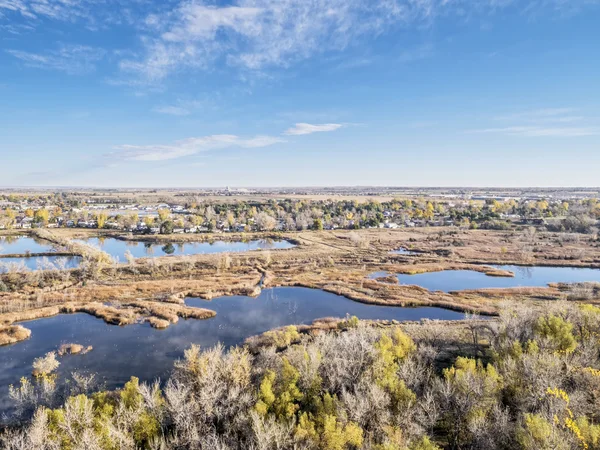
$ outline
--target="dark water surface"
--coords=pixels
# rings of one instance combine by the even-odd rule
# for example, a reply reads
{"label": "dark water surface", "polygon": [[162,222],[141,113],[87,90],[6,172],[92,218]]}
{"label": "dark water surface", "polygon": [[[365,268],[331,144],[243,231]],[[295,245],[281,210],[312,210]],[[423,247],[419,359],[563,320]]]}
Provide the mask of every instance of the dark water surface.
{"label": "dark water surface", "polygon": [[[398,274],[399,282],[404,285],[417,285],[433,291],[442,291],[446,292],[464,290],[492,288],[531,287],[545,287],[550,283],[561,282],[565,283],[588,282],[600,282],[600,270],[587,268],[553,267],[547,267],[537,266],[533,267],[509,266],[492,266],[515,273],[515,277],[498,277],[488,276],[483,273],[467,270],[450,270],[411,275]],[[372,279],[385,274],[381,272],[371,274]]]}
{"label": "dark water surface", "polygon": [[426,307],[414,308],[389,307],[357,303],[335,294],[305,288],[285,287],[264,290],[257,299],[243,296],[223,297],[209,301],[193,298],[187,299],[188,306],[209,308],[217,312],[217,317],[205,320],[181,320],[164,330],[155,330],[145,323],[122,327],[107,325],[101,320],[85,314],[64,315],[22,323],[33,332],[30,339],[10,346],[0,347],[0,411],[6,410],[8,403],[8,387],[11,383],[18,384],[20,377],[30,375],[33,359],[55,350],[63,343],[75,343],[94,346],[93,352],[83,355],[73,355],[60,358],[61,365],[58,372],[63,377],[73,371],[94,372],[110,388],[121,386],[132,376],[138,376],[141,380],[166,379],[175,360],[183,356],[183,351],[194,342],[206,348],[221,342],[227,346],[240,344],[248,337],[280,326],[311,323],[314,319],[332,316],[343,317],[347,314],[354,315],[362,319],[415,320],[424,319],[456,320],[464,318],[464,314],[446,309]]}
{"label": "dark water surface", "polygon": [[284,240],[254,240],[246,242],[224,241],[205,242],[167,243],[161,243],[138,241],[129,241],[112,238],[92,238],[78,241],[96,246],[108,253],[113,257],[117,257],[121,262],[125,261],[125,254],[128,250],[135,258],[174,255],[185,255],[208,254],[228,252],[241,252],[262,249],[286,249],[294,247],[296,245]]}

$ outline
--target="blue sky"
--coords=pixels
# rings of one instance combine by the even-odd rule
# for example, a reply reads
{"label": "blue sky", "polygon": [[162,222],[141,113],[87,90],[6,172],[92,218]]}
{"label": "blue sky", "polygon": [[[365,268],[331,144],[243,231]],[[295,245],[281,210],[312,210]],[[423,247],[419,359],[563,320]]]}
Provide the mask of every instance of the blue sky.
{"label": "blue sky", "polygon": [[237,0],[233,1],[123,0],[0,0],[0,186],[61,186],[136,187],[389,185],[407,186],[597,186],[600,167],[600,0]]}

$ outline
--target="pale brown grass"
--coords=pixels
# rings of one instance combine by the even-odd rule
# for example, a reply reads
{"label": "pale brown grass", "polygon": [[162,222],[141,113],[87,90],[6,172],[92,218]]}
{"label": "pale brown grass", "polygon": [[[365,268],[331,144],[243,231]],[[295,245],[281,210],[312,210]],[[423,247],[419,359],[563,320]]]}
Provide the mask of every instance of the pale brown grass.
{"label": "pale brown grass", "polygon": [[0,326],[0,346],[5,345],[11,344],[22,341],[29,338],[31,335],[31,331],[19,325],[13,325],[9,326]]}

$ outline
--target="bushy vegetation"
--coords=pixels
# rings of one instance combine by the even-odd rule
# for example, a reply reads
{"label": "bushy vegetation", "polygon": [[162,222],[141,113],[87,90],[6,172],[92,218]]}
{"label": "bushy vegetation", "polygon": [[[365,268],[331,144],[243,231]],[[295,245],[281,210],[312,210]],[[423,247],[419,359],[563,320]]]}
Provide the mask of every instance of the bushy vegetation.
{"label": "bushy vegetation", "polygon": [[[528,221],[547,226],[551,231],[568,231],[588,233],[594,229],[600,216],[600,204],[595,198],[560,200],[551,198],[538,200],[520,199],[473,201],[461,199],[439,199],[428,197],[398,198],[383,202],[376,201],[299,199],[219,201],[192,196],[176,197],[159,196],[153,200],[168,202],[160,207],[146,199],[130,198],[128,205],[150,206],[156,214],[144,216],[141,220],[136,208],[128,211],[117,209],[124,199],[107,197],[95,200],[90,206],[76,193],[59,195],[35,196],[20,198],[0,195],[14,206],[0,210],[0,227],[10,228],[19,226],[23,218],[30,218],[36,226],[74,226],[81,222],[83,227],[131,229],[143,224],[137,231],[149,233],[152,227],[164,234],[170,234],[176,229],[201,230],[207,232],[218,230],[257,231],[271,231],[276,229],[290,231],[311,229],[318,230],[335,228],[354,229],[380,226],[387,222],[423,226],[427,224],[452,224],[470,228],[481,228],[503,230],[511,228],[515,222]],[[100,211],[86,208],[98,203],[113,208]],[[35,210],[23,204],[24,199],[27,205],[35,205]],[[543,219],[557,219],[546,223]],[[170,210],[169,205],[178,207]]]}
{"label": "bushy vegetation", "polygon": [[[448,449],[518,449],[535,450],[600,449],[600,307],[557,303],[536,310],[520,305],[507,305],[498,320],[480,325],[473,343],[473,326],[439,324],[374,326],[349,318],[327,332],[301,334],[293,327],[270,333],[272,343],[251,354],[247,348],[236,348],[226,351],[221,345],[203,352],[196,345],[187,350],[162,389],[156,384],[146,386],[133,377],[121,391],[71,395],[62,406],[44,407],[44,396],[37,397],[40,405],[26,426],[6,432],[1,439],[5,449],[316,449],[425,450]],[[48,392],[54,378],[46,373],[32,381],[24,380],[20,390],[35,389],[41,383]]]}

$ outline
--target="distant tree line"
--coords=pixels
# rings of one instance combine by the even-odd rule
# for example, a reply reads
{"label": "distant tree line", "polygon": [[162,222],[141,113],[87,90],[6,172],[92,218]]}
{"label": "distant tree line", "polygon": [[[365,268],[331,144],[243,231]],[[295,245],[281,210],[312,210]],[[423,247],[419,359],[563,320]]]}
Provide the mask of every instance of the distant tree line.
{"label": "distant tree line", "polygon": [[161,228],[166,221],[173,222],[165,227],[166,232],[179,229],[209,231],[223,230],[234,231],[294,231],[312,229],[353,229],[385,226],[391,224],[395,226],[436,226],[453,225],[468,228],[478,228],[504,230],[520,224],[543,226],[552,231],[562,231],[586,233],[594,230],[600,218],[600,204],[595,198],[568,202],[543,200],[468,201],[433,200],[428,198],[412,199],[395,199],[384,202],[372,200],[363,202],[346,200],[305,200],[291,199],[264,201],[237,201],[231,202],[203,201],[190,198],[176,209],[167,205],[157,209],[151,214],[141,214],[136,211],[121,210],[113,213],[89,209],[84,203],[74,207],[68,196],[29,199],[28,204],[38,204],[35,210],[33,206],[22,210],[6,207],[0,211],[0,227],[12,228],[25,216],[38,226],[85,223],[89,227],[130,229],[142,224],[144,228]]}

